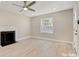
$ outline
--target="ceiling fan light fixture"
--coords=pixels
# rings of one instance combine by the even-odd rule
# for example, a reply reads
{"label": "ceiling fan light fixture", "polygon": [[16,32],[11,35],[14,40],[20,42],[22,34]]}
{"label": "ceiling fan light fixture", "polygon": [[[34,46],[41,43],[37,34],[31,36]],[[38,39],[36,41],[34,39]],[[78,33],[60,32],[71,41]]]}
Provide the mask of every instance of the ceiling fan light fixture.
{"label": "ceiling fan light fixture", "polygon": [[28,10],[25,6],[24,10]]}
{"label": "ceiling fan light fixture", "polygon": [[23,8],[21,9],[20,12],[29,10],[35,12],[35,10],[31,8],[30,7],[35,4],[35,1],[31,2],[28,4],[26,3],[29,1],[22,1],[24,2],[23,6],[15,4],[11,4],[16,6],[19,7]]}

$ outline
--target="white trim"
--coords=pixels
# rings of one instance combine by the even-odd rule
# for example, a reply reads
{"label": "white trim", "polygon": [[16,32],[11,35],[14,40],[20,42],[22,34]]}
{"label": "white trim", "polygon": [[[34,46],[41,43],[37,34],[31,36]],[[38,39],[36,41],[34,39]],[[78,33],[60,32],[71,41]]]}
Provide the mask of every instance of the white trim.
{"label": "white trim", "polygon": [[25,37],[24,37],[16,39],[16,41],[18,41],[26,39],[30,39],[31,37],[32,36],[27,36]]}
{"label": "white trim", "polygon": [[23,37],[19,39],[16,39],[16,41],[20,41],[21,40],[33,38],[42,40],[46,40],[58,42],[69,44],[73,44],[73,42],[66,41],[62,40],[57,40],[48,38],[36,36],[26,36],[28,37]]}
{"label": "white trim", "polygon": [[35,36],[31,36],[31,38],[34,38],[44,40],[48,40],[58,42],[69,44],[73,44],[73,42],[66,41],[62,40],[57,40],[48,38]]}

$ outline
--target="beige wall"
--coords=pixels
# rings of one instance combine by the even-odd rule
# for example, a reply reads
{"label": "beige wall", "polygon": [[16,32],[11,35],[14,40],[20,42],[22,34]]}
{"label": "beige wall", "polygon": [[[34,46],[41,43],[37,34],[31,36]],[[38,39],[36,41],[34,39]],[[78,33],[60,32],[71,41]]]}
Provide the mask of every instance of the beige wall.
{"label": "beige wall", "polygon": [[[68,10],[60,11],[61,12],[51,13],[47,14],[34,17],[33,16],[30,21],[30,18],[23,15],[21,15],[13,13],[3,10],[0,9],[0,31],[8,30],[6,31],[11,30],[15,30],[16,32],[16,39],[18,40],[22,38],[24,38],[30,36],[30,34],[33,36],[43,37],[52,39],[61,40],[70,41],[70,43],[73,39],[73,35],[72,22],[73,19],[72,18],[73,16],[72,11],[73,13],[72,9]],[[54,28],[54,33],[52,34],[40,33],[40,19],[44,17],[52,17],[53,18]],[[6,24],[7,27],[5,27]]]}
{"label": "beige wall", "polygon": [[[31,18],[31,24],[32,22],[31,27],[31,35],[33,36],[42,37],[54,39],[58,40],[62,40],[72,42],[73,38],[73,10],[71,9],[67,10],[61,11],[60,12],[52,13],[47,14],[34,17]],[[45,17],[52,17],[53,19],[54,28],[52,29],[54,29],[54,33],[52,34],[40,33],[40,19]]]}
{"label": "beige wall", "polygon": [[13,13],[3,10],[0,9],[0,31],[2,31],[15,30],[16,32],[16,39],[17,41],[21,39],[29,36],[30,34],[30,18],[23,15]]}

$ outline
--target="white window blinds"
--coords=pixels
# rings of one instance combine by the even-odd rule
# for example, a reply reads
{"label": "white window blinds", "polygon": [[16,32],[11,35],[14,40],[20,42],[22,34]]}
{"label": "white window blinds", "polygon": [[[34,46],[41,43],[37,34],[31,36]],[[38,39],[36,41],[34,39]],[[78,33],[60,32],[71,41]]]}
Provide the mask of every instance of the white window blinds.
{"label": "white window blinds", "polygon": [[53,33],[53,18],[43,18],[42,20],[41,18],[40,25],[40,31],[43,33]]}

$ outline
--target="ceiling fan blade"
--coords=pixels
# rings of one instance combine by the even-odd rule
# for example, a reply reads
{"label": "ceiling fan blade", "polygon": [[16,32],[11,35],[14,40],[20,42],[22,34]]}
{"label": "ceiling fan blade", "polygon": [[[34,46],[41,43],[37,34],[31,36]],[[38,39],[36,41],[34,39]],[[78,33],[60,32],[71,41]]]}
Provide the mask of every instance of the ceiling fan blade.
{"label": "ceiling fan blade", "polygon": [[24,1],[24,7],[26,7],[27,1]]}
{"label": "ceiling fan blade", "polygon": [[34,12],[35,12],[35,10],[30,8],[27,9]]}
{"label": "ceiling fan blade", "polygon": [[28,3],[26,2],[28,1],[24,1],[24,4]]}
{"label": "ceiling fan blade", "polygon": [[11,4],[14,5],[15,5],[15,6],[23,8],[23,6],[15,4]]}
{"label": "ceiling fan blade", "polygon": [[32,2],[28,5],[26,6],[29,7],[36,3],[34,0],[33,2]]}

